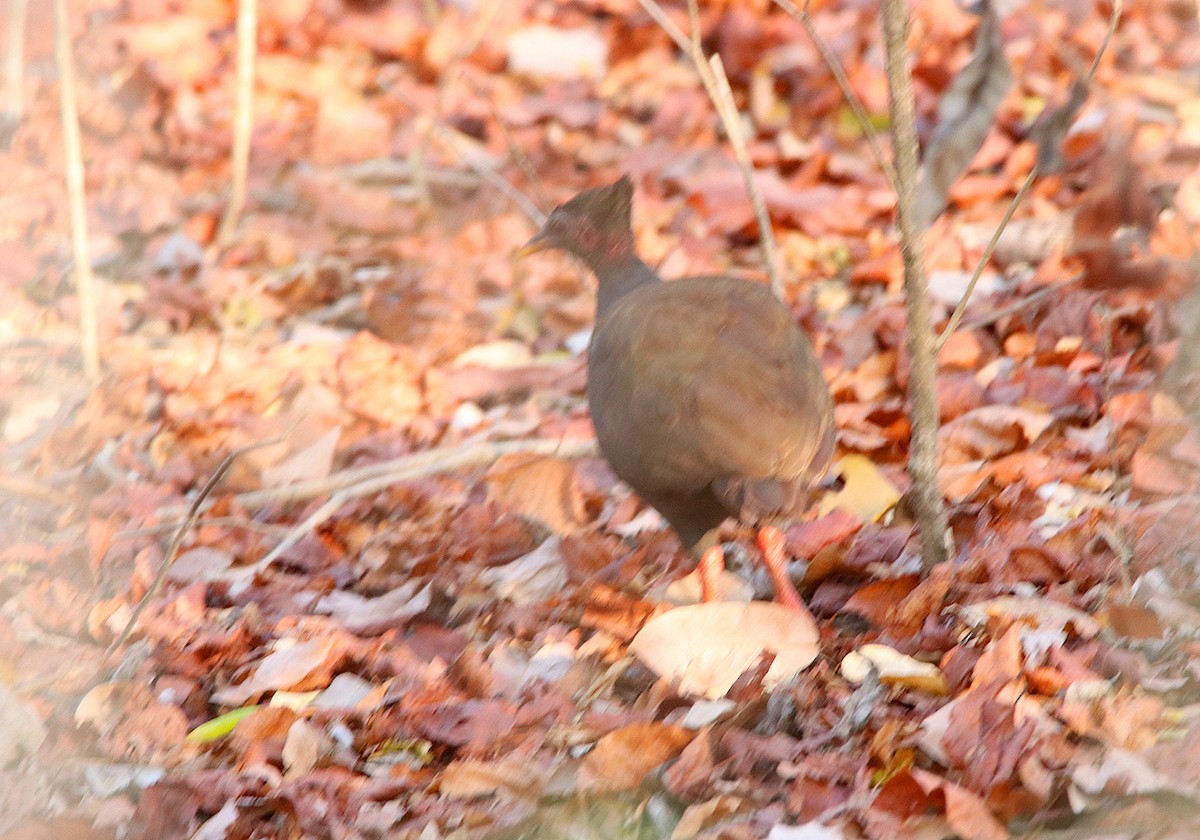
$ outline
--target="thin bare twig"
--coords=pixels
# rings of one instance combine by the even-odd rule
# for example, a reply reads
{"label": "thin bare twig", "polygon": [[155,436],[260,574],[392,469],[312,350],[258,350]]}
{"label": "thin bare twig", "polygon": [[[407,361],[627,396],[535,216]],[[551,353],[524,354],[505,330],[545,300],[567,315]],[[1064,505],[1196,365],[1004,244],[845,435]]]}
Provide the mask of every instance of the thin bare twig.
{"label": "thin bare twig", "polygon": [[520,440],[472,443],[436,448],[333,474],[325,478],[296,482],[280,487],[242,493],[235,498],[239,504],[248,507],[259,507],[265,504],[301,500],[341,490],[384,475],[401,476],[398,480],[409,480],[489,463],[504,455],[518,453],[550,455],[559,454],[565,457],[585,457],[596,452],[595,441],[565,442],[557,439],[536,438]]}
{"label": "thin bare twig", "polygon": [[227,243],[235,232],[245,205],[247,188],[248,164],[254,119],[253,104],[257,35],[257,0],[238,0],[235,109],[231,155],[231,184],[229,201],[220,226],[218,242]]}
{"label": "thin bare twig", "polygon": [[934,355],[938,353],[949,339],[961,320],[975,287],[998,244],[1001,236],[1019,205],[1022,201],[1038,175],[1038,166],[1034,164],[1009,206],[986,247],[962,296],[946,326],[934,340]]}
{"label": "thin bare twig", "polygon": [[133,611],[124,628],[109,647],[106,653],[106,657],[121,647],[128,639],[149,602],[161,591],[168,570],[175,560],[184,537],[194,524],[201,511],[207,498],[239,457],[249,451],[278,443],[277,439],[240,448],[226,456],[194,499],[185,518],[173,535],[167,550],[152,583]]}
{"label": "thin bare twig", "polygon": [[[934,342],[935,355],[943,347],[959,324],[976,285],[1017,208],[1022,202],[1041,170],[1040,159],[1031,169],[1006,211],[980,259],[969,283],[946,326]],[[1073,103],[1069,110],[1072,117],[1082,104],[1082,99],[1075,91],[1085,91],[1091,86],[1102,58],[1118,26],[1122,12],[1122,0],[1115,0],[1105,35],[1085,77],[1072,94]],[[1062,126],[1064,132],[1070,123]],[[1048,105],[1043,114],[1050,110]]]}
{"label": "thin bare twig", "polygon": [[[382,491],[400,482],[490,463],[505,455],[519,453],[554,455],[570,459],[590,456],[597,452],[595,440],[566,441],[547,439],[534,439],[475,444],[432,450],[334,476],[340,486],[326,502],[290,531],[279,544],[251,567],[257,572],[266,568],[300,540],[330,518],[346,502]],[[317,495],[335,486],[327,482],[321,491],[310,481],[272,491],[261,491],[239,497],[243,505],[268,501],[265,494],[277,492],[276,499],[293,499],[302,497],[295,491],[302,490],[304,496]]]}
{"label": "thin bare twig", "polygon": [[[235,516],[213,516],[205,519],[205,526],[210,527],[222,527],[262,534],[274,539],[279,539],[286,535],[289,529],[285,526],[268,524]],[[162,522],[151,526],[117,531],[111,537],[112,542],[126,541],[159,534],[177,529],[183,520],[176,519]],[[209,508],[207,504],[202,507],[201,512]]]}
{"label": "thin bare twig", "polygon": [[938,414],[936,400],[936,364],[921,230],[916,219],[916,190],[918,162],[914,99],[907,63],[906,41],[910,20],[905,0],[883,0],[882,10],[892,139],[896,163],[897,222],[899,228],[904,269],[904,291],[907,320],[906,340],[911,362],[909,392],[912,433],[908,471],[913,484],[913,499],[921,542],[923,564],[927,568],[946,562],[949,557],[949,533],[947,516],[937,480],[937,444]]}
{"label": "thin bare twig", "polygon": [[1043,287],[1004,307],[976,320],[967,323],[963,328],[968,332],[989,327],[1007,316],[1018,313],[1034,305],[1051,294],[1064,288],[1081,278],[1077,276],[1064,281]]}
{"label": "thin bare twig", "polygon": [[434,126],[435,135],[444,146],[468,167],[499,192],[506,197],[522,212],[539,227],[545,223],[547,216],[532,201],[480,155],[466,154],[463,148],[466,142],[462,134],[437,122]]}
{"label": "thin bare twig", "polygon": [[777,4],[801,24],[816,47],[828,69],[834,77],[846,101],[851,108],[869,145],[872,154],[885,177],[894,190],[896,181],[894,169],[879,143],[865,106],[853,88],[838,58],[817,32],[812,22],[807,6],[802,9],[790,0],[773,0]]}
{"label": "thin bare twig", "polygon": [[89,249],[82,148],[74,81],[73,61],[67,0],[54,0],[55,26],[55,53],[60,85],[60,106],[65,162],[65,178],[68,196],[74,272],[78,296],[82,356],[85,375],[93,383],[99,379],[100,367],[95,291]]}
{"label": "thin bare twig", "polygon": [[464,79],[477,97],[486,104],[494,120],[500,128],[511,158],[523,172],[536,194],[537,200],[544,206],[550,206],[554,203],[545,189],[541,177],[525,152],[517,142],[510,126],[496,104],[492,95],[475,79],[468,76]]}
{"label": "thin bare twig", "polygon": [[24,115],[24,88],[23,81],[24,59],[24,45],[28,0],[9,0],[8,38],[6,54],[4,60],[4,93],[3,112],[0,116],[0,122],[7,139],[12,136],[8,133],[14,129]]}
{"label": "thin bare twig", "polygon": [[691,61],[715,109],[728,138],[751,200],[759,230],[760,246],[773,293],[780,299],[785,298],[785,290],[776,264],[774,236],[766,206],[755,181],[753,164],[750,159],[742,124],[724,68],[719,55],[705,57],[700,40],[698,7],[695,0],[688,0],[692,33],[689,39],[675,24],[655,0],[638,0],[642,6]]}
{"label": "thin bare twig", "polygon": [[[459,160],[483,180],[507,198],[538,227],[545,223],[547,216],[538,206],[502,175],[483,155],[466,153],[465,149],[475,142],[451,127],[435,121],[431,124],[434,136]],[[390,88],[389,93],[416,113],[420,108],[398,90]]]}
{"label": "thin bare twig", "polygon": [[[432,201],[426,170],[429,157],[429,148],[434,137],[434,126],[443,122],[446,98],[449,86],[463,62],[478,46],[487,32],[492,20],[499,8],[498,0],[488,0],[480,10],[472,29],[443,68],[436,88],[434,105],[432,113],[418,113],[418,141],[411,150],[408,159],[414,170],[414,182],[421,206],[427,209]],[[431,21],[431,25],[436,25],[447,12],[444,8],[439,14],[439,21]]]}

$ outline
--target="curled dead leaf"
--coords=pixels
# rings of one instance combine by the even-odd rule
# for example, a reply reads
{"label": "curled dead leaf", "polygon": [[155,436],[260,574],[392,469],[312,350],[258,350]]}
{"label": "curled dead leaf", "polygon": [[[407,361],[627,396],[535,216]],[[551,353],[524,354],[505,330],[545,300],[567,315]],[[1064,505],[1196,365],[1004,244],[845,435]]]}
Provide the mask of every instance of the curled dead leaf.
{"label": "curled dead leaf", "polygon": [[876,521],[899,500],[901,493],[870,459],[862,455],[852,454],[841,458],[831,469],[832,474],[840,474],[844,483],[840,490],[828,494],[820,501],[819,512],[822,517],[838,509],[851,513],[865,523]]}
{"label": "curled dead leaf", "polygon": [[841,673],[849,681],[857,684],[863,682],[872,668],[876,669],[882,682],[931,694],[942,696],[949,692],[945,677],[937,667],[904,654],[888,646],[880,644],[868,644],[848,654],[842,661]]}
{"label": "curled dead leaf", "polygon": [[774,654],[774,659],[764,680],[764,687],[769,688],[789,680],[813,662],[819,651],[819,632],[812,616],[774,603],[754,602],[746,603],[722,602],[680,607],[658,616],[648,622],[631,642],[629,650],[660,677],[677,683],[680,693],[698,695],[713,699],[723,696],[743,673],[761,660],[764,654]]}
{"label": "curled dead leaf", "polygon": [[584,760],[579,772],[579,786],[581,790],[596,791],[630,790],[638,787],[649,772],[662,763],[675,757],[691,740],[696,733],[683,727],[654,723],[640,723],[623,727],[602,737]]}
{"label": "curled dead leaf", "polygon": [[486,476],[488,501],[537,521],[560,535],[572,532],[585,523],[587,519],[582,494],[577,482],[574,463],[564,458],[523,453],[504,456],[496,461],[488,471]]}

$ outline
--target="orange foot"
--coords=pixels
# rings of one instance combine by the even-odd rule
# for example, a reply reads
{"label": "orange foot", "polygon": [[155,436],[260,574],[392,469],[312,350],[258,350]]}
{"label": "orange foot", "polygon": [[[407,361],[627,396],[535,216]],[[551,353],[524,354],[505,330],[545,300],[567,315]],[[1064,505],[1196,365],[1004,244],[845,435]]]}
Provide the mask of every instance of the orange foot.
{"label": "orange foot", "polygon": [[698,569],[701,587],[701,602],[706,603],[720,600],[722,593],[722,584],[721,580],[725,567],[723,549],[718,543],[704,552],[699,562]]}
{"label": "orange foot", "polygon": [[768,525],[760,530],[757,542],[764,555],[764,564],[772,581],[776,594],[776,600],[781,604],[792,609],[807,611],[802,600],[787,574],[783,552],[784,536],[778,529]]}

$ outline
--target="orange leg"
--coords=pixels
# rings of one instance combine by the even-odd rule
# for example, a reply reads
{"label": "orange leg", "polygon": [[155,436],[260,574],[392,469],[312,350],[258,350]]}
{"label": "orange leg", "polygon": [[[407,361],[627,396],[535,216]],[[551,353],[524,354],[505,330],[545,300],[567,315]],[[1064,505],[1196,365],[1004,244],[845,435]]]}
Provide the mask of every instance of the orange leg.
{"label": "orange leg", "polygon": [[778,529],[772,526],[768,526],[761,529],[758,536],[758,544],[764,555],[764,563],[775,589],[777,602],[792,609],[806,610],[802,600],[787,574],[783,550],[784,536]]}
{"label": "orange leg", "polygon": [[704,552],[699,562],[698,569],[701,587],[701,601],[707,603],[720,600],[722,593],[722,587],[721,578],[725,569],[723,549],[718,543]]}

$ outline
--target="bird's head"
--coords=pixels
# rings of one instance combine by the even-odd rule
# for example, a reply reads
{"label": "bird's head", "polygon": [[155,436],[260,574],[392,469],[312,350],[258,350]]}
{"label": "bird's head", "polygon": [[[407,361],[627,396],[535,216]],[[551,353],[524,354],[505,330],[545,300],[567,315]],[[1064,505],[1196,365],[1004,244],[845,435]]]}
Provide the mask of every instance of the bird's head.
{"label": "bird's head", "polygon": [[543,226],[519,252],[519,257],[549,249],[566,251],[582,259],[593,268],[620,263],[634,253],[634,239],[631,227],[631,209],[633,186],[628,176],[623,176],[614,183],[582,192],[554,209]]}

